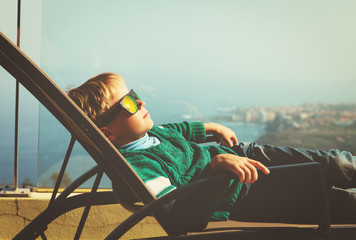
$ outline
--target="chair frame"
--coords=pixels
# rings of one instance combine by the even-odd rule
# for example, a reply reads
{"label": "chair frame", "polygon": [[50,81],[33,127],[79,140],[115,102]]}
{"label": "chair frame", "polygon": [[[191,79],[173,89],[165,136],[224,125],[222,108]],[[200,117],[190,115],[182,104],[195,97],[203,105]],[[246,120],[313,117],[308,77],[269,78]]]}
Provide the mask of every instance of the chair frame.
{"label": "chair frame", "polygon": [[[201,179],[171,192],[158,199],[152,194],[130,165],[120,153],[92,122],[58,86],[17,47],[4,35],[0,32],[0,64],[51,112],[72,135],[71,140],[58,177],[48,208],[44,211],[23,229],[14,239],[35,239],[40,236],[44,239],[47,239],[44,232],[50,222],[64,213],[79,207],[85,207],[74,239],[79,239],[91,206],[118,203],[117,199],[112,191],[97,192],[101,177],[105,173],[112,182],[123,181],[137,196],[144,206],[134,213],[114,230],[106,239],[118,239],[143,218],[153,214],[169,236],[164,239],[201,239],[202,236],[206,239],[231,239],[237,236],[242,237],[267,236],[264,234],[274,234],[278,236],[284,232],[289,233],[296,231],[300,233],[302,229],[273,229],[258,229],[236,233],[200,233],[204,235],[178,236],[171,235],[173,231],[166,216],[160,211],[161,206],[183,194],[197,189],[208,188],[210,183],[214,181],[224,181],[237,177],[232,174],[224,174],[206,179]],[[311,169],[316,175],[316,184],[320,186],[318,194],[320,201],[320,220],[318,229],[304,229],[304,235],[332,239],[331,232],[329,206],[325,182],[322,176],[320,164],[316,163],[298,164],[294,166],[279,166],[274,168],[294,167],[302,169],[306,168]],[[75,180],[57,197],[58,190],[66,168],[75,141],[79,142],[98,164]],[[96,176],[91,192],[78,195],[70,196],[79,186],[93,176]],[[130,208],[123,202],[119,202],[125,207]]]}

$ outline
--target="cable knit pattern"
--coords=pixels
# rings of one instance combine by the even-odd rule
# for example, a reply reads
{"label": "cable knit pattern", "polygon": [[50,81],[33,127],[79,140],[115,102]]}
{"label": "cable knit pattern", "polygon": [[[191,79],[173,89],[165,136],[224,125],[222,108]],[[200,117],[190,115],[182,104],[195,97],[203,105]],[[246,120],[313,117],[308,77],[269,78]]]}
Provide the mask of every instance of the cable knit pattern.
{"label": "cable knit pattern", "polygon": [[[155,126],[147,133],[159,139],[160,144],[156,146],[141,150],[127,150],[121,149],[119,150],[132,166],[148,187],[157,197],[159,197],[177,188],[197,179],[203,175],[206,177],[206,173],[202,174],[214,156],[218,154],[226,153],[237,154],[230,149],[218,146],[202,146],[197,143],[205,142],[206,132],[203,123],[199,122],[184,122],[182,123],[173,123],[160,126]],[[224,206],[217,215],[219,215],[212,219],[223,220],[229,218],[227,213],[222,217],[221,210],[224,212],[229,210],[225,206],[232,206],[236,200],[242,184],[234,184],[234,191],[228,190],[225,198],[222,202]]]}

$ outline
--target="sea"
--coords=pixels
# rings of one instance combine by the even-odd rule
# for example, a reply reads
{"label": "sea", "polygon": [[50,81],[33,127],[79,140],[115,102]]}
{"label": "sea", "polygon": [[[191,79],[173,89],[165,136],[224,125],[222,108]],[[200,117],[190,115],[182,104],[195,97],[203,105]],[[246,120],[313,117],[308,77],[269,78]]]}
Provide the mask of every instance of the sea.
{"label": "sea", "polygon": [[[18,182],[20,186],[24,183],[39,187],[53,187],[57,175],[60,170],[70,139],[70,135],[53,117],[47,116],[45,121],[41,120],[43,126],[38,129],[31,126],[22,126],[21,131],[25,133],[21,135],[19,149],[19,157]],[[0,150],[0,182],[0,186],[7,184],[12,185],[14,181],[14,163],[13,151],[14,153],[12,138],[0,136],[0,146],[4,146]],[[75,144],[67,169],[67,173],[65,177],[67,182],[70,182],[95,165],[93,160],[79,144]],[[239,142],[249,143],[256,140],[265,133],[265,126],[261,124],[238,122],[232,122],[224,121],[219,123],[233,130],[238,138]],[[104,178],[100,187],[111,187],[110,182],[107,178]],[[93,181],[89,181],[84,187],[90,187]],[[40,131],[40,138],[38,136]]]}
{"label": "sea", "polygon": [[228,122],[224,121],[226,122],[216,122],[230,128],[234,131],[237,137],[239,142],[250,143],[256,141],[257,139],[265,134],[265,125],[263,124],[252,123],[240,122]]}

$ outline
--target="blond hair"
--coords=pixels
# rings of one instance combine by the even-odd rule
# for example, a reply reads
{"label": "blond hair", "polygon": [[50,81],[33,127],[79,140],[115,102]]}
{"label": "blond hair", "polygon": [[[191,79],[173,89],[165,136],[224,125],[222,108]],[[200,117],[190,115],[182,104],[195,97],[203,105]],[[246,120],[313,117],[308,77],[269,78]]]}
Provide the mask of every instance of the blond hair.
{"label": "blond hair", "polygon": [[115,96],[117,88],[119,87],[119,84],[125,84],[121,76],[115,73],[104,73],[91,78],[79,87],[69,90],[68,93],[69,97],[78,105],[91,120],[95,122],[104,112],[110,108],[114,96]]}

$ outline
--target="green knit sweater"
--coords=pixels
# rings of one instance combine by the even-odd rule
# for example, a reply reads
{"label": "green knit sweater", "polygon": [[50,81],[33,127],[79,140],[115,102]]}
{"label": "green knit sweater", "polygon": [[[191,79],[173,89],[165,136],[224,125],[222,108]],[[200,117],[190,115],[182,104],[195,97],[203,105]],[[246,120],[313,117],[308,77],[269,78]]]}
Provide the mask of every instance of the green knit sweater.
{"label": "green knit sweater", "polygon": [[[217,146],[202,146],[197,143],[205,142],[206,132],[203,123],[199,122],[185,122],[181,123],[167,124],[160,126],[155,126],[147,133],[159,139],[160,144],[156,146],[141,150],[128,150],[120,149],[120,151],[152,192],[158,197],[162,196],[178,187],[182,186],[201,177],[205,177],[210,175],[215,174],[208,165],[213,157],[218,154],[226,153],[237,154],[228,148]],[[219,207],[213,211],[215,211],[212,217],[215,220],[224,220],[228,219],[228,212],[237,199],[242,184],[237,181],[233,180],[226,188],[224,196]]]}

